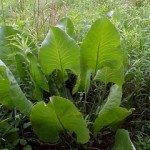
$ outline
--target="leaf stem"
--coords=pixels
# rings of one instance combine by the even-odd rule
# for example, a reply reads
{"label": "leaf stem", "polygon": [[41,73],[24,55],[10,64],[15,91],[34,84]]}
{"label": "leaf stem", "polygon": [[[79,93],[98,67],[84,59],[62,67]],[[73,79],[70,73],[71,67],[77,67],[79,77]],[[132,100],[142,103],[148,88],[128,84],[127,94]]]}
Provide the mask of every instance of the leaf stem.
{"label": "leaf stem", "polygon": [[104,86],[103,90],[102,95],[98,103],[98,105],[99,107],[102,103],[104,99],[106,91],[107,84],[105,83],[104,82]]}
{"label": "leaf stem", "polygon": [[86,113],[86,108],[87,98],[86,100],[87,96],[87,92],[88,91],[84,90],[85,95],[84,97],[83,110],[85,115]]}
{"label": "leaf stem", "polygon": [[68,133],[61,121],[59,117],[57,116],[58,119],[66,135],[68,135],[75,143],[76,141],[77,140],[73,137],[72,136],[70,133]]}

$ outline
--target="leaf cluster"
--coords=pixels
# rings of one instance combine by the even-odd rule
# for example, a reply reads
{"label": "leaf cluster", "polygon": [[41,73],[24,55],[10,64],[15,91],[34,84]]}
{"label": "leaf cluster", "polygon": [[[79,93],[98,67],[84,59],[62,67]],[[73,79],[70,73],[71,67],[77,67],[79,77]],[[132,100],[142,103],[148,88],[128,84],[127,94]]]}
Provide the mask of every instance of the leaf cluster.
{"label": "leaf cluster", "polygon": [[[64,18],[55,26],[51,26],[46,36],[38,50],[32,42],[31,39],[10,27],[1,27],[0,32],[1,36],[0,43],[0,103],[10,109],[16,109],[29,118],[33,129],[35,133],[41,141],[48,142],[54,142],[63,141],[61,134],[62,133],[78,143],[84,144],[97,136],[104,127],[109,127],[111,131],[116,131],[120,126],[124,119],[132,113],[133,109],[128,110],[120,106],[122,97],[122,86],[124,82],[124,57],[125,57],[120,45],[120,36],[114,25],[106,18],[95,21],[89,30],[82,43],[78,44],[73,38],[74,26],[69,18]],[[87,97],[93,84],[97,84],[102,83],[105,88],[102,95],[90,104],[91,110],[87,110],[87,105],[90,101]],[[122,138],[126,138],[128,149],[134,149],[133,145],[129,138],[127,131],[123,130],[118,130],[116,136],[116,143],[113,149],[118,149],[120,145],[118,141]],[[24,87],[29,83],[30,91],[26,92]],[[73,86],[71,88],[66,84],[70,82]],[[127,145],[123,144],[120,146],[124,149]],[[70,81],[71,77],[75,77],[73,81]],[[29,94],[29,98],[27,98],[26,94]],[[104,92],[109,91],[107,95]],[[24,84],[21,88],[20,84]]]}

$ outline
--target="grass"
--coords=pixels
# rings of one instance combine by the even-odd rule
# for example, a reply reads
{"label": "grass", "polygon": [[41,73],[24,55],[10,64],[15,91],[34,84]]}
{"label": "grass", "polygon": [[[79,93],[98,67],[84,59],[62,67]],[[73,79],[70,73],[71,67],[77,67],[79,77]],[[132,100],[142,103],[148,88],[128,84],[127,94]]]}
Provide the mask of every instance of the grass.
{"label": "grass", "polygon": [[[124,97],[123,104],[127,107],[135,107],[136,109],[134,115],[130,119],[132,123],[125,124],[126,128],[130,129],[132,138],[135,145],[137,149],[150,149],[150,141],[149,143],[150,135],[149,121],[150,119],[149,115],[150,101],[150,14],[150,5],[148,0],[133,0],[128,3],[124,1],[116,0],[86,0],[82,1],[78,0],[65,0],[67,1],[57,0],[59,1],[53,0],[49,1],[45,0],[37,0],[33,1],[27,0],[15,1],[1,0],[0,21],[0,25],[11,25],[20,30],[23,30],[34,39],[34,40],[38,47],[41,41],[42,41],[48,30],[50,25],[55,25],[60,18],[67,16],[72,19],[73,23],[75,24],[76,38],[77,42],[82,42],[84,36],[88,30],[92,22],[98,18],[105,17],[109,17],[108,13],[113,10],[114,14],[110,18],[117,27],[121,35],[122,45],[123,50],[128,53],[128,60],[128,64],[126,67],[126,82],[124,85]],[[94,87],[97,89],[100,87]]]}

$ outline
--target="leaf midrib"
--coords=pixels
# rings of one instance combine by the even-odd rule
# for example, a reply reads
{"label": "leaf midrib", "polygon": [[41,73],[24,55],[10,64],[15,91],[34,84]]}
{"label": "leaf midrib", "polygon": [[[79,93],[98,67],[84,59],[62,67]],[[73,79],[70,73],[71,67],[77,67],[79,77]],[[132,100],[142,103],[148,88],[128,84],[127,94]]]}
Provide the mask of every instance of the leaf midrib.
{"label": "leaf midrib", "polygon": [[99,57],[100,45],[101,45],[99,41],[98,46],[96,59],[96,63],[95,68],[94,75],[95,77],[98,67],[99,59],[98,61]]}
{"label": "leaf midrib", "polygon": [[[58,53],[58,60],[59,60],[59,64],[62,74],[64,74],[64,71],[63,71],[62,60],[61,61],[60,48],[58,48],[58,46],[57,46],[57,39],[54,33],[53,33],[54,36],[54,40],[55,40],[55,46],[56,46],[57,52]],[[52,31],[53,32],[53,31]],[[64,75],[63,76],[64,76]]]}

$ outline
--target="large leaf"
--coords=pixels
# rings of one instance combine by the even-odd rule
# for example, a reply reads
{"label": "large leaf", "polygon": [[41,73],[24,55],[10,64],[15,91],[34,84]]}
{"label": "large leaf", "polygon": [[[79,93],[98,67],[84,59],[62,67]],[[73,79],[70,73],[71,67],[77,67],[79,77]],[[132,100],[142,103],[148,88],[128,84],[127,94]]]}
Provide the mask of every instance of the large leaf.
{"label": "large leaf", "polygon": [[78,45],[75,42],[72,38],[63,31],[57,27],[53,27],[51,26],[49,31],[44,41],[43,42],[39,51],[39,61],[42,69],[47,76],[48,76],[55,70],[60,70],[64,77],[66,74],[66,69],[72,70],[71,71],[75,74],[79,74],[80,65],[79,64],[79,56],[80,54]]}
{"label": "large leaf", "polygon": [[[33,94],[32,90],[33,92],[33,87],[35,87],[34,84],[35,82],[32,80],[31,75],[29,69],[30,69],[29,65],[29,61],[25,55],[26,54],[17,53],[15,56],[16,68],[18,73],[18,77],[17,75],[18,78],[16,78],[16,74],[15,73],[15,77],[17,80],[18,84],[22,85],[21,86],[21,88],[26,96],[30,99],[34,99],[32,98],[34,94]],[[43,100],[41,99],[44,97],[40,96],[43,97],[39,100]],[[37,99],[36,97],[35,99]]]}
{"label": "large leaf", "polygon": [[0,64],[0,103],[1,103],[6,106],[10,108],[14,107],[13,106],[13,103],[9,94],[7,94],[11,92],[9,92],[10,90],[9,86],[9,82],[6,72],[6,68]]}
{"label": "large leaf", "polygon": [[128,131],[127,131],[123,129],[118,129],[118,130],[115,137],[115,144],[112,150],[136,150],[136,149],[133,144],[131,140],[130,139]]}
{"label": "large leaf", "polygon": [[11,108],[15,107],[23,113],[23,114],[28,115],[30,114],[32,107],[32,103],[26,99],[25,95],[24,95],[16,81],[12,74],[5,64],[0,60],[0,103],[1,103],[9,108]]}
{"label": "large leaf", "polygon": [[13,68],[15,65],[14,57],[10,57],[10,55],[16,51],[15,49],[16,49],[15,47],[10,45],[10,38],[11,38],[17,34],[18,32],[19,31],[15,30],[10,26],[1,26],[0,29],[0,58],[9,68]]}
{"label": "large leaf", "polygon": [[117,85],[116,83],[115,85],[114,85],[111,87],[110,92],[106,100],[105,99],[106,102],[99,114],[104,113],[108,110],[114,107],[120,106],[121,102],[122,94],[122,87]]}
{"label": "large leaf", "polygon": [[39,101],[41,101],[43,98],[43,90],[47,91],[48,93],[49,91],[49,89],[48,82],[43,72],[42,71],[40,66],[35,55],[30,51],[29,50],[26,54],[26,57],[29,63],[29,73],[33,83],[34,87],[34,89],[32,93],[33,93],[33,98]]}
{"label": "large leaf", "polygon": [[97,71],[97,73],[94,79],[94,80],[98,81],[102,81],[106,84],[110,82],[115,83],[119,85],[122,85],[124,82],[124,70],[123,68],[117,69],[112,69],[108,67],[105,67]]}
{"label": "large leaf", "polygon": [[113,123],[113,125],[119,123],[132,113],[132,109],[128,111],[127,109],[120,107],[115,107],[110,109],[107,112],[100,114],[99,115],[95,121],[94,124],[94,134],[96,135],[103,127],[111,125],[110,126],[110,128]]}
{"label": "large leaf", "polygon": [[34,130],[37,135],[38,135],[39,139],[40,139],[46,142],[53,142],[57,141],[59,137],[58,136],[59,132],[66,130],[66,131],[71,132],[75,132],[75,133],[77,137],[77,141],[81,143],[86,143],[89,139],[89,131],[87,128],[87,127],[86,123],[81,114],[71,101],[60,97],[54,96],[55,97],[51,97],[50,101],[47,105],[43,102],[40,102],[36,104],[33,108],[30,119]]}
{"label": "large leaf", "polygon": [[52,103],[50,101],[47,105],[43,102],[39,102],[33,107],[32,112],[30,118],[33,128],[34,132],[38,135],[39,139],[46,142],[54,142],[58,140],[59,138],[58,133],[63,130],[63,128],[60,123],[58,119],[54,108],[53,107]]}
{"label": "large leaf", "polygon": [[122,52],[120,46],[120,38],[118,33],[116,29],[112,23],[107,19],[99,19],[94,23],[89,31],[86,36],[81,46],[81,82],[80,89],[88,89],[90,85],[90,81],[91,73],[93,77],[95,76],[97,71],[102,68],[104,67],[108,67],[112,69],[117,69],[121,67],[122,63]]}
{"label": "large leaf", "polygon": [[34,54],[31,53],[33,52],[27,52],[27,57],[29,61],[29,70],[30,74],[34,81],[37,86],[44,90],[48,92],[49,91],[48,82],[45,76],[41,70],[41,69],[36,57],[35,58]]}
{"label": "large leaf", "polygon": [[19,53],[18,52],[15,56],[15,59],[17,71],[20,79],[23,83],[27,83],[27,78],[29,78],[28,75],[28,70],[27,72],[28,69],[27,68],[28,64],[27,66],[27,61],[23,55]]}
{"label": "large leaf", "polygon": [[64,18],[60,20],[56,26],[57,27],[58,27],[63,30],[70,36],[72,36],[74,31],[74,27],[72,21],[68,18]]}
{"label": "large leaf", "polygon": [[132,110],[129,111],[124,108],[120,107],[119,107],[121,102],[122,94],[122,89],[121,87],[117,85],[113,85],[110,90],[110,94],[109,95],[105,101],[106,101],[104,105],[100,111],[99,114],[94,123],[94,133],[95,135],[104,127],[109,125],[113,123],[117,123],[124,119],[133,112],[132,111]]}

